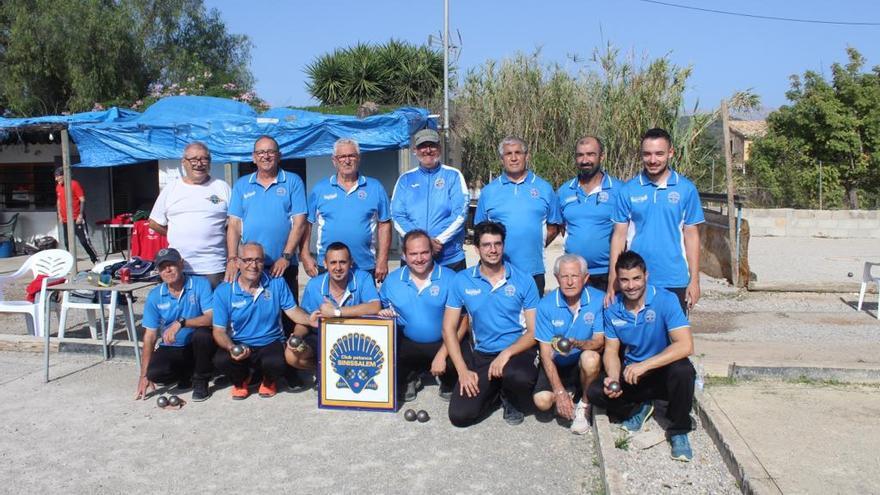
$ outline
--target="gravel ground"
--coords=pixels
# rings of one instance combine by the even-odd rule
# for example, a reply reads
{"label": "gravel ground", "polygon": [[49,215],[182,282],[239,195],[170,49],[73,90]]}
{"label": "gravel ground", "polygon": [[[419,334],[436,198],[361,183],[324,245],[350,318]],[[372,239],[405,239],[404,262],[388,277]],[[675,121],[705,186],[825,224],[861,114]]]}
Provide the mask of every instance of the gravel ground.
{"label": "gravel ground", "polygon": [[706,494],[735,494],[740,493],[735,480],[728,470],[714,444],[693,413],[695,428],[689,436],[694,455],[692,462],[683,462],[671,459],[669,442],[665,441],[644,450],[635,445],[637,438],[664,433],[664,428],[653,418],[647,422],[642,432],[630,435],[620,429],[616,423],[611,423],[611,436],[616,440],[626,438],[630,439],[626,448],[619,448],[615,445],[603,446],[606,465],[613,465],[621,473],[625,487],[625,493],[639,495],[647,493]]}

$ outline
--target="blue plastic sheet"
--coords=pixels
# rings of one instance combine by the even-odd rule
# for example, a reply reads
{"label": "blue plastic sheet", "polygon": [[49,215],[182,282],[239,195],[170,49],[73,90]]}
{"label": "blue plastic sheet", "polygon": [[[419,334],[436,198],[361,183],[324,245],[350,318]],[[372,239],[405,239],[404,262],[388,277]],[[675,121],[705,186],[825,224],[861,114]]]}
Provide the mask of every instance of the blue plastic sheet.
{"label": "blue plastic sheet", "polygon": [[103,123],[128,120],[136,117],[140,115],[138,112],[131,110],[114,107],[107,110],[86,112],[67,115],[59,115],[35,117],[17,118],[4,118],[0,117],[0,139],[6,139],[8,134],[17,130],[22,130],[29,126],[44,124],[75,124]]}

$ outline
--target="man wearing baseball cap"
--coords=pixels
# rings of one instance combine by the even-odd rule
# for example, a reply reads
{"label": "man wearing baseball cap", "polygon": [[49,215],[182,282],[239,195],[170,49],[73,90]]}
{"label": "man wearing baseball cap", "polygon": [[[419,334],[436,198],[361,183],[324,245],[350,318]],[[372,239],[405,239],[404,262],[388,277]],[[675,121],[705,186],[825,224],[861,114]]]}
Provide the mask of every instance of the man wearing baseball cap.
{"label": "man wearing baseball cap", "polygon": [[173,248],[165,248],[158,251],[155,262],[163,283],[151,290],[144,307],[143,324],[145,329],[141,369],[136,398],[145,398],[148,388],[156,389],[154,383],[177,383],[177,389],[193,388],[192,401],[205,401],[209,396],[208,383],[213,371],[212,361],[216,348],[211,329],[212,317],[213,294],[209,281],[203,277],[185,275],[184,262],[179,252]]}
{"label": "man wearing baseball cap", "polygon": [[469,192],[463,174],[457,169],[440,163],[440,134],[432,129],[422,129],[413,136],[414,151],[420,166],[401,174],[392,193],[391,208],[393,225],[402,239],[410,231],[421,229],[429,234],[433,254],[438,264],[459,271],[465,268],[465,256],[462,248],[469,197]]}
{"label": "man wearing baseball cap", "polygon": [[[71,178],[70,183],[71,184],[73,216],[75,224],[75,234],[88,255],[93,264],[97,262],[98,258],[92,245],[89,235],[88,227],[85,218],[85,197],[83,189],[79,182]],[[69,241],[67,228],[67,215],[64,184],[63,177],[64,173],[62,167],[57,167],[54,172],[54,176],[56,184],[56,201],[58,217],[63,235],[66,248],[69,250]]]}

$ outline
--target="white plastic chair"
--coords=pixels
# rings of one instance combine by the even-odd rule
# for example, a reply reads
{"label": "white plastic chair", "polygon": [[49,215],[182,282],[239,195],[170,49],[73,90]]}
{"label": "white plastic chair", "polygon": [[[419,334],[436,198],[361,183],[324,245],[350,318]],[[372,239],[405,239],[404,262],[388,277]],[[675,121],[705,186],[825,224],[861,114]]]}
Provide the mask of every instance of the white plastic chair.
{"label": "white plastic chair", "polygon": [[880,263],[865,262],[864,266],[857,310],[861,311],[862,306],[868,284],[872,282],[878,286],[878,303],[877,318],[880,319],[880,276],[871,276],[872,267],[880,266]]}
{"label": "white plastic chair", "polygon": [[[92,339],[98,339],[96,324],[96,311],[101,311],[102,307],[101,303],[97,302],[90,302],[90,303],[70,301],[70,291],[63,291],[59,320],[59,325],[58,338],[63,339],[65,335],[67,316],[68,309],[82,309],[86,310],[89,329]],[[101,262],[95,265],[90,271],[100,274],[104,268],[123,260],[115,259]],[[113,304],[104,304],[104,307],[110,309],[110,313],[109,318],[115,318],[117,306],[111,295],[111,300]],[[102,329],[114,328],[112,325],[105,325],[104,314],[101,312],[101,321]],[[112,338],[108,331],[104,331],[104,338],[105,342],[109,342]],[[123,322],[128,328],[128,318],[126,317]],[[99,293],[98,297],[102,297]]]}
{"label": "white plastic chair", "polygon": [[[27,321],[29,332],[36,336],[42,336],[45,325],[43,321],[45,304],[50,304],[51,309],[58,311],[57,305],[47,301],[47,285],[51,282],[64,279],[73,266],[74,262],[72,255],[65,250],[53,249],[39,252],[29,257],[21,267],[14,273],[10,275],[0,276],[0,312],[7,313],[23,313],[31,317]],[[35,302],[16,300],[6,301],[1,288],[10,281],[18,278],[29,271],[33,272],[31,278],[35,279],[41,275],[47,276],[42,281],[40,291],[35,298]]]}

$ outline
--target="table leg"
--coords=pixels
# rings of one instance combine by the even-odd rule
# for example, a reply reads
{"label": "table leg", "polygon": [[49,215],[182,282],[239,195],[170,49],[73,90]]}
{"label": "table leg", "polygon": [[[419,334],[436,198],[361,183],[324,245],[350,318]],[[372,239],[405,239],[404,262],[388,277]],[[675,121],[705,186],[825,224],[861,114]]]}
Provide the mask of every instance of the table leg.
{"label": "table leg", "polygon": [[106,225],[101,228],[103,245],[104,249],[104,261],[106,261],[110,253],[110,243],[107,236],[107,229]]}
{"label": "table leg", "polygon": [[139,345],[136,329],[133,307],[133,302],[130,291],[124,294],[127,304],[126,318],[127,316],[128,321],[127,325],[130,338],[133,344],[136,361],[140,372],[141,370],[141,361]]}
{"label": "table leg", "polygon": [[[43,326],[44,336],[44,370],[45,374],[44,379],[45,384],[49,382],[49,364],[50,342],[50,304],[44,304],[43,311],[43,316],[44,322]],[[37,322],[33,322],[36,328]]]}
{"label": "table leg", "polygon": [[107,331],[105,338],[105,345],[109,346],[113,339],[115,334],[116,309],[117,307],[118,292],[114,290],[115,291],[110,291],[110,300]]}

